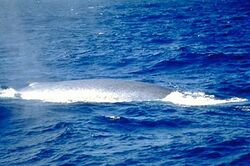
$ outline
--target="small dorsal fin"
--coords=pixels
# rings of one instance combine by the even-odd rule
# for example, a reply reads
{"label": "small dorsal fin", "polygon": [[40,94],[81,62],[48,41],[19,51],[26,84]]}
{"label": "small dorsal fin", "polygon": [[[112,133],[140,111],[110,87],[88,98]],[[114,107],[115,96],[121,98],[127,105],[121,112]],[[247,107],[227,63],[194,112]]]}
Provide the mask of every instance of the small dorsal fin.
{"label": "small dorsal fin", "polygon": [[38,82],[33,82],[31,83],[27,86],[32,87],[38,84]]}

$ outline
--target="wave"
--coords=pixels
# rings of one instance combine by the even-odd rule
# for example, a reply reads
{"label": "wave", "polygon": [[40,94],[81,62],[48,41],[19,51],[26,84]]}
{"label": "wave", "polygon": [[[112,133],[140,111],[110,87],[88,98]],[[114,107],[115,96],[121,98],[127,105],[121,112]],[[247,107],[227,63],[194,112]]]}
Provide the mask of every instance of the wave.
{"label": "wave", "polygon": [[158,101],[170,103],[183,106],[199,106],[216,105],[232,103],[246,102],[247,99],[235,97],[227,99],[218,99],[213,95],[208,95],[203,92],[184,92],[174,91],[169,94],[165,97],[161,99],[149,100],[140,100],[139,96],[135,97],[134,95],[129,95],[126,93],[118,93],[110,91],[105,91],[97,89],[62,89],[58,88],[52,89],[41,89],[29,91],[18,91],[12,88],[6,89],[0,89],[0,98],[16,98],[27,100],[37,100],[45,102],[60,103],[74,103],[79,102],[102,103],[114,103],[127,102]]}
{"label": "wave", "polygon": [[8,88],[4,89],[0,89],[0,98],[13,98],[17,96],[15,95],[19,93],[15,90],[16,89],[11,88]]}
{"label": "wave", "polygon": [[169,102],[180,105],[187,106],[198,106],[215,105],[232,103],[246,102],[248,100],[246,99],[235,97],[227,99],[218,99],[213,95],[208,95],[203,92],[181,92],[175,91],[166,96],[163,100],[162,98],[163,101]]}

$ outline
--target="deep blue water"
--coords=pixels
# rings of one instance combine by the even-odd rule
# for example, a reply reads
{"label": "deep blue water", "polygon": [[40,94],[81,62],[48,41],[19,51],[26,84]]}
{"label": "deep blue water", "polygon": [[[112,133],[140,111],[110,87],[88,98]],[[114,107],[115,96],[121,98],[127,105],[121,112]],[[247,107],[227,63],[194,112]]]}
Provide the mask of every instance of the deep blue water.
{"label": "deep blue water", "polygon": [[[132,80],[148,82],[182,91],[197,92],[203,92],[223,99],[238,97],[250,100],[250,0],[196,0],[184,1],[180,0],[118,1],[97,0],[91,1],[71,0],[41,0],[34,1],[0,0],[0,85],[18,88],[26,86],[31,82],[58,81],[98,78],[108,78]],[[248,165],[250,161],[250,102],[220,105],[187,107],[168,103],[154,102],[94,103],[79,103],[65,104],[50,103],[28,100],[6,99],[0,99],[0,165]]]}

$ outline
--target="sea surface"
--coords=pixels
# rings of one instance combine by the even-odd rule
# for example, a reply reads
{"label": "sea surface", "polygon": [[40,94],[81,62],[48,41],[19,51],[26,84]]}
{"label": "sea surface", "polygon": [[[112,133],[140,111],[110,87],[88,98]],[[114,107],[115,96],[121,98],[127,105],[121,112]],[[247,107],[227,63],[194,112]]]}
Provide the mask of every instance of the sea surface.
{"label": "sea surface", "polygon": [[[98,165],[212,165],[249,165],[250,159],[250,0],[244,0],[80,0],[0,0],[0,81],[2,97],[0,97],[0,166],[15,165]],[[153,101],[95,102],[52,102],[40,100],[27,100],[3,95],[4,90],[17,90],[35,82],[51,82],[77,80],[82,79],[109,79],[130,80],[149,83],[173,89],[174,94],[167,96],[169,100],[157,102]],[[58,98],[63,97],[58,94]]]}

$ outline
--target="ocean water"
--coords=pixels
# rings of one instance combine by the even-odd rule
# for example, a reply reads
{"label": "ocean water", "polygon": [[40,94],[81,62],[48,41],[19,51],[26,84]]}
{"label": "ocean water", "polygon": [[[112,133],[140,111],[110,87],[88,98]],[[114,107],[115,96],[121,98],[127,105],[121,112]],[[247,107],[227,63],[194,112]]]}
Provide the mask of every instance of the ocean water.
{"label": "ocean water", "polygon": [[[0,156],[0,165],[160,165],[249,165],[250,161],[250,19],[250,0],[167,0],[138,0],[132,1],[82,0],[37,0],[17,1],[0,0]],[[160,101],[112,100],[124,94],[115,93],[116,97],[111,100],[105,96],[105,101],[93,99],[93,91],[89,92],[92,96],[91,100],[72,100],[79,91],[75,89],[65,92],[65,89],[47,89],[46,93],[39,93],[39,98],[17,96],[20,89],[45,82],[58,82],[84,79],[103,79],[126,80],[150,83],[155,86],[170,88],[172,92]]]}

